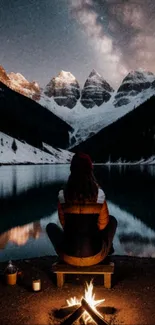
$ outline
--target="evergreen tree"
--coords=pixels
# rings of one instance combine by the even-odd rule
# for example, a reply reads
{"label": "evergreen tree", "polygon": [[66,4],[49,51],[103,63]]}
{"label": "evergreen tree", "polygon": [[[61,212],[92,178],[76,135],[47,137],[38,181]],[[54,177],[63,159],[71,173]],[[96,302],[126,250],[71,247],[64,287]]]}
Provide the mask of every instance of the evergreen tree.
{"label": "evergreen tree", "polygon": [[14,139],[12,143],[12,149],[16,154],[17,148],[18,150],[17,145],[15,139]]}

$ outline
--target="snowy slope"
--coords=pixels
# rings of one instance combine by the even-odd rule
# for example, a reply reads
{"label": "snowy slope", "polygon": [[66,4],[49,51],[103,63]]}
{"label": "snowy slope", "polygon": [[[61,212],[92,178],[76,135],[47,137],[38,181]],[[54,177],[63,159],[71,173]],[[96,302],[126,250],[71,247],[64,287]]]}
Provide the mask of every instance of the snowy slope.
{"label": "snowy slope", "polygon": [[150,88],[138,93],[135,97],[128,95],[129,103],[116,108],[114,104],[115,102],[115,98],[116,92],[114,92],[109,101],[103,104],[99,107],[95,105],[93,108],[89,109],[83,107],[81,103],[78,102],[75,107],[71,111],[69,108],[62,106],[61,107],[56,104],[53,99],[48,100],[44,95],[39,102],[42,105],[47,107],[51,111],[72,126],[74,130],[72,134],[70,134],[70,148],[76,144],[76,145],[81,142],[85,140],[90,136],[97,133],[103,128],[107,126],[120,118],[137,107],[155,94],[155,89]]}
{"label": "snowy slope", "polygon": [[24,142],[18,141],[20,140],[15,139],[16,147],[17,145],[17,150],[12,150],[12,146],[14,139],[11,137],[1,132],[0,133],[0,164],[21,164],[19,163],[25,164],[29,163],[36,164],[44,164],[69,163],[71,159],[73,154],[67,151],[60,149],[55,149],[48,145],[44,144],[43,145],[43,149],[48,149],[48,153],[44,151],[34,147]]}
{"label": "snowy slope", "polygon": [[[90,109],[86,108],[78,101],[76,105],[71,110],[64,106],[60,106],[56,104],[52,97],[49,99],[46,95],[42,93],[41,98],[38,102],[47,108],[62,119],[72,126],[74,130],[70,136],[70,144],[69,149],[76,145],[85,140],[89,137],[98,132],[103,128],[114,122],[132,110],[140,105],[155,94],[155,76],[153,73],[142,71],[141,69],[138,71],[131,71],[122,82],[122,84],[118,90],[111,93],[111,97],[108,102],[104,102],[102,105],[98,106],[96,105]],[[121,97],[122,103],[119,107],[116,107],[116,103],[120,100],[119,97]],[[126,84],[131,87],[128,89],[123,91],[123,86]],[[136,87],[141,89],[137,91],[133,91],[133,87]]]}
{"label": "snowy slope", "polygon": [[73,156],[73,153],[63,149],[56,149],[45,143],[43,143],[43,148],[47,150],[49,150],[47,151],[57,159],[60,161],[65,162],[65,163],[70,162]]}

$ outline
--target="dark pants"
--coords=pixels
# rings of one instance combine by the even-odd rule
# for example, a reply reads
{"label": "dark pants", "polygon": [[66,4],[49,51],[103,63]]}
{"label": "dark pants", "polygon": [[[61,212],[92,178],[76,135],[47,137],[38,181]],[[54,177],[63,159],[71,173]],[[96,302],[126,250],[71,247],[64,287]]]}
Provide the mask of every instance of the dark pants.
{"label": "dark pants", "polygon": [[[46,228],[47,233],[49,238],[52,243],[57,254],[60,255],[60,253],[63,249],[63,243],[62,245],[63,239],[64,230],[54,223],[49,223]],[[108,224],[105,228],[105,229],[101,231],[104,244],[105,248],[106,246],[105,252],[105,256],[104,258],[108,255],[112,246],[113,239],[116,231],[117,225],[117,221],[114,216],[110,216],[110,219]]]}

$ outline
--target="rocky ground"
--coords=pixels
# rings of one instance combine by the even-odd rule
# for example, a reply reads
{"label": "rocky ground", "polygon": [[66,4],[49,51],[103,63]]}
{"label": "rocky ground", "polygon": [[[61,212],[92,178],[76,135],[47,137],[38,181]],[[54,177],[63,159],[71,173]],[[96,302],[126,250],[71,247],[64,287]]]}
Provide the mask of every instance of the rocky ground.
{"label": "rocky ground", "polygon": [[[62,306],[66,305],[66,299],[75,296],[80,299],[84,292],[85,282],[92,279],[88,276],[67,275],[64,287],[60,290],[56,286],[55,276],[51,272],[51,267],[55,257],[44,257],[35,259],[15,261],[15,263],[22,272],[23,276],[15,286],[6,285],[3,273],[7,263],[0,263],[0,269],[1,273],[0,282],[0,325],[32,325],[58,325],[62,323],[62,319],[56,318],[57,312]],[[103,315],[108,324],[113,325],[151,325],[155,324],[155,260],[150,258],[138,258],[130,257],[114,256],[110,259],[115,262],[115,273],[113,276],[113,285],[112,289],[105,289],[103,286],[103,280],[102,276],[94,276],[94,291],[97,299],[105,298],[104,307],[112,307],[108,309],[103,308],[104,312]],[[31,288],[32,279],[36,274],[40,277],[42,288],[41,292],[33,292]]]}

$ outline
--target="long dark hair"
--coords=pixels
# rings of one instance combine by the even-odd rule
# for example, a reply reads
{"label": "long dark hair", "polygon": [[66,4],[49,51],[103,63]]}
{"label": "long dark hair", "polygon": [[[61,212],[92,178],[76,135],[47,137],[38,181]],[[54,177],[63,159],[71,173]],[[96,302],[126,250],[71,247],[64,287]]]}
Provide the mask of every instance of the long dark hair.
{"label": "long dark hair", "polygon": [[82,173],[78,172],[74,173],[72,171],[69,177],[65,188],[64,193],[66,201],[75,201],[77,200],[83,203],[87,200],[94,201],[96,200],[98,192],[98,185],[96,181],[92,170],[90,173]]}
{"label": "long dark hair", "polygon": [[87,200],[94,200],[95,202],[98,192],[98,185],[95,179],[93,172],[93,165],[91,159],[89,155],[81,152],[78,152],[73,156],[70,167],[71,173],[68,179],[64,193],[66,202],[67,201],[75,201],[77,200],[83,203]]}

